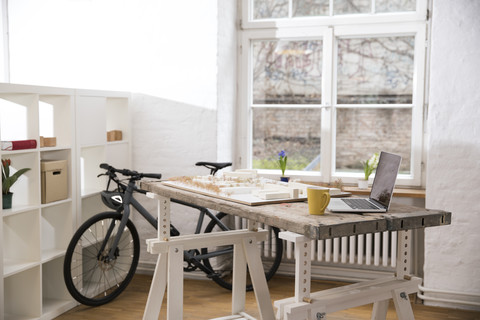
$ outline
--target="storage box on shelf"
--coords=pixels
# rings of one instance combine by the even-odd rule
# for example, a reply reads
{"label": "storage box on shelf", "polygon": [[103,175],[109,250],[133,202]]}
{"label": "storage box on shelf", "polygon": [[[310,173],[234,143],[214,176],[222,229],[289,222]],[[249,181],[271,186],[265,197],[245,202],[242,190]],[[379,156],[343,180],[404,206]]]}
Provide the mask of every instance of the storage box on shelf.
{"label": "storage box on shelf", "polygon": [[41,176],[42,204],[50,203],[56,201],[64,200],[68,197],[67,160],[42,160],[41,165]]}

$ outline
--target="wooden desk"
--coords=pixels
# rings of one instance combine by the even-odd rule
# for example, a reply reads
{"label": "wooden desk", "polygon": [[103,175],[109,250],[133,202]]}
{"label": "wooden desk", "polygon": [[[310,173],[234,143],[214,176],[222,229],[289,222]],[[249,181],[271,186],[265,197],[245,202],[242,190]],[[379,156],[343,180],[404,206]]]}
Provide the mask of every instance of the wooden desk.
{"label": "wooden desk", "polygon": [[[421,279],[410,276],[407,268],[410,249],[406,244],[410,229],[447,225],[451,223],[451,212],[423,209],[409,206],[392,204],[388,213],[350,214],[330,213],[320,216],[308,215],[308,204],[305,202],[259,206],[249,206],[236,203],[166,186],[156,182],[151,183],[142,183],[142,188],[165,199],[175,199],[231,214],[286,230],[282,235],[283,238],[296,244],[296,276],[295,297],[276,302],[277,311],[276,319],[288,320],[307,319],[324,319],[326,313],[369,303],[374,303],[373,319],[385,319],[389,298],[394,299],[399,319],[414,319],[407,294],[418,291]],[[398,248],[396,273],[395,277],[348,286],[340,290],[317,293],[310,293],[310,239],[318,240],[360,234],[374,233],[383,231],[397,231],[398,239]],[[154,241],[161,241],[163,235],[159,228],[159,238]],[[274,318],[261,318],[270,320]]]}

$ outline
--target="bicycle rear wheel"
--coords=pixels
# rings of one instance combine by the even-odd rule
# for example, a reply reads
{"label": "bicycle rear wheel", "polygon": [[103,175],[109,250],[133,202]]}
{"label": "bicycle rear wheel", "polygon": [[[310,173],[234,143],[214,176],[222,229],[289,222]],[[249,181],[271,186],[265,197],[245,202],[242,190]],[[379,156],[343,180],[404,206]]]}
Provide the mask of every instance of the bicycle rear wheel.
{"label": "bicycle rear wheel", "polygon": [[[93,306],[98,306],[110,302],[124,290],[131,280],[135,272],[138,262],[140,249],[138,232],[133,224],[129,219],[123,231],[115,253],[115,259],[108,260],[108,253],[119,230],[122,214],[114,212],[103,212],[94,216],[81,225],[72,238],[66,252],[64,264],[64,278],[66,286],[72,297],[82,304]],[[109,227],[114,227],[109,240],[105,238]],[[104,250],[100,250],[104,242],[106,245]]]}
{"label": "bicycle rear wheel", "polygon": [[[206,267],[214,271],[212,278],[216,283],[225,288],[231,290],[232,288],[233,264],[233,246],[223,246],[217,247],[202,248],[202,255],[213,255],[212,257],[202,260]],[[278,237],[279,229],[274,227],[268,227],[269,235],[266,241],[259,242],[258,245],[261,252],[262,261],[267,281],[273,277],[277,270],[281,262],[283,253],[283,241]],[[221,212],[216,215],[230,230],[245,228],[247,227],[242,225],[241,218],[235,217]],[[226,231],[221,228],[215,220],[211,220],[205,229],[205,233]],[[246,290],[250,292],[253,288],[249,275],[247,276],[247,283]],[[233,219],[237,219],[236,223]]]}

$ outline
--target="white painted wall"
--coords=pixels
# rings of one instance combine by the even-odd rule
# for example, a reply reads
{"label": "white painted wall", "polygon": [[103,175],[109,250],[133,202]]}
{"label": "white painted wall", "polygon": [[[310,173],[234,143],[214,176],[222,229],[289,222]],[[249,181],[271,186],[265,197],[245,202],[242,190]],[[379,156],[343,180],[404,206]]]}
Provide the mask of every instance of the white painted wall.
{"label": "white painted wall", "polygon": [[[134,168],[139,171],[162,173],[163,178],[186,175],[193,175],[208,174],[208,170],[195,166],[196,162],[202,160],[215,160],[217,152],[216,145],[216,111],[210,109],[142,94],[133,94],[131,104],[133,109],[132,118],[132,159]],[[146,239],[156,237],[156,231],[138,214],[132,217],[141,237],[141,248],[140,267],[150,269],[156,261],[156,257],[146,251]],[[197,211],[177,205],[172,205],[172,223],[183,233],[192,233],[195,229]],[[157,202],[141,195],[136,196],[149,211],[156,215]]]}
{"label": "white painted wall", "polygon": [[[161,172],[165,178],[176,176],[208,174],[208,169],[193,166],[198,161],[231,161],[233,150],[233,134],[236,93],[236,17],[237,3],[233,1],[218,1],[218,16],[211,17],[218,32],[214,33],[191,29],[191,36],[206,42],[196,48],[211,53],[216,63],[203,73],[214,75],[213,80],[210,76],[192,81],[187,73],[182,75],[186,81],[181,85],[182,95],[177,100],[165,99],[163,95],[145,95],[143,90],[141,94],[134,94],[132,98],[132,109],[133,164],[136,170],[147,172]],[[172,223],[183,233],[192,233],[195,229],[198,211],[178,205],[172,205]],[[152,271],[157,258],[147,253],[144,239],[156,237],[156,232],[141,218],[137,216],[134,220],[142,237],[141,246],[140,270]],[[172,60],[172,69],[158,76],[169,79],[169,75],[175,76],[175,65],[182,63],[183,59]],[[156,212],[156,202],[145,198],[143,203],[152,211]],[[201,65],[202,56],[197,56],[192,52],[190,59]],[[217,1],[210,1],[210,10],[217,12]],[[203,23],[203,18],[198,17],[190,23]],[[160,34],[165,31],[157,30]],[[203,91],[199,92],[200,87]]]}
{"label": "white painted wall", "polygon": [[[430,100],[428,123],[426,201],[426,208],[444,209],[452,212],[452,225],[425,229],[425,266],[424,287],[459,292],[480,294],[480,169],[480,0],[434,0],[433,5]],[[456,294],[446,294],[435,297],[468,300],[479,302],[479,297],[467,297]],[[459,307],[463,306],[427,301],[426,304]]]}
{"label": "white painted wall", "polygon": [[198,106],[215,109],[217,101],[216,89],[217,51],[217,0],[181,0],[169,1],[147,0],[113,0],[91,1],[61,0],[8,0],[10,44],[10,82],[26,84],[134,92],[138,92]]}

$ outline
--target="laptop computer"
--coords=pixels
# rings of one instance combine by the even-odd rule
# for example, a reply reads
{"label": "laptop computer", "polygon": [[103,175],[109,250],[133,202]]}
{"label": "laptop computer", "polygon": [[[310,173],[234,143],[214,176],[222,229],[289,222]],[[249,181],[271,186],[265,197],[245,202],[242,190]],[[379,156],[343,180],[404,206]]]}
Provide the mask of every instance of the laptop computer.
{"label": "laptop computer", "polygon": [[327,208],[332,212],[346,212],[353,213],[376,212],[384,212],[388,211],[401,161],[401,156],[381,151],[379,161],[376,171],[370,195],[368,199],[362,198],[332,198]]}

